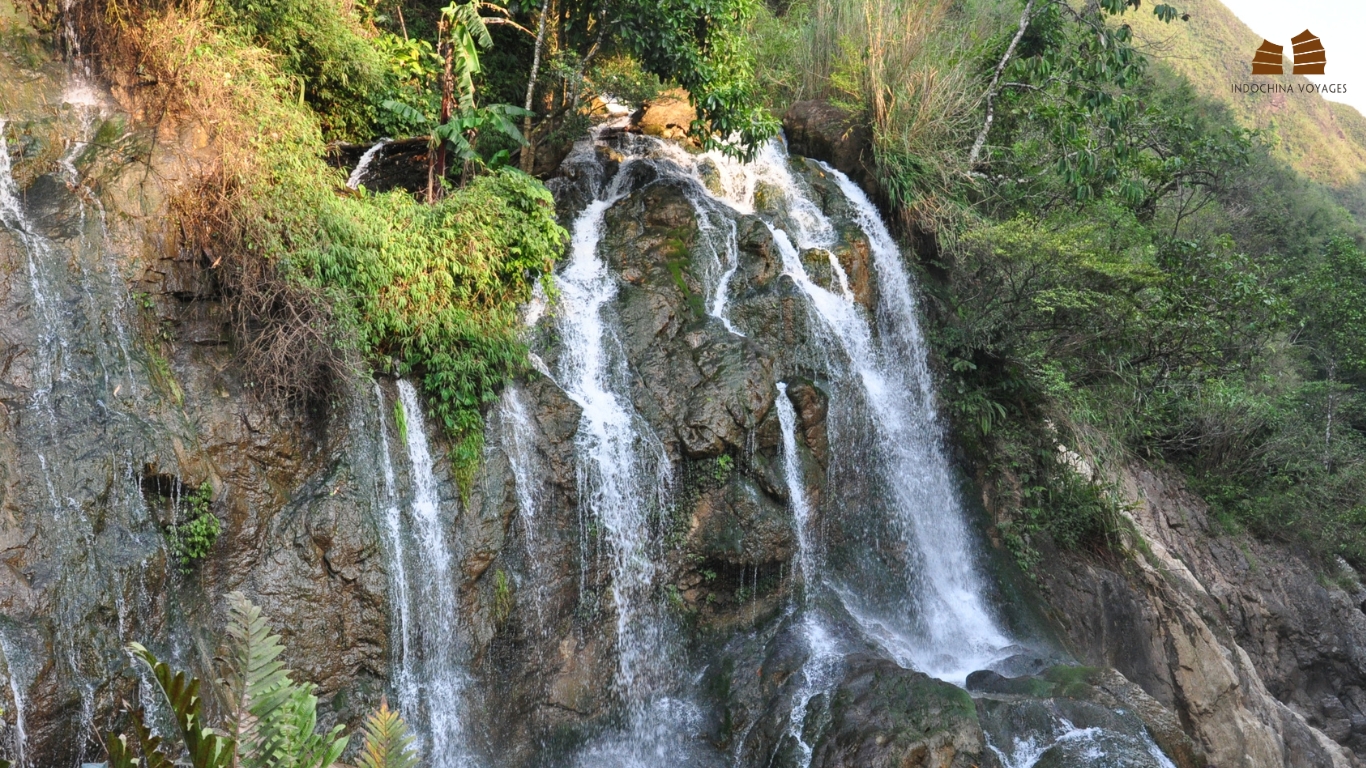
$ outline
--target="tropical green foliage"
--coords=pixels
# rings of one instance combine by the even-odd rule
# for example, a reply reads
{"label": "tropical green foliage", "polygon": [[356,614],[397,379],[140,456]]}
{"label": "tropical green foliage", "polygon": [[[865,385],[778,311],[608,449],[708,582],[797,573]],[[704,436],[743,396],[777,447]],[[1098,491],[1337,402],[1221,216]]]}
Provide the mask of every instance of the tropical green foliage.
{"label": "tropical green foliage", "polygon": [[[225,768],[233,763],[234,742],[207,725],[204,715],[204,702],[200,695],[200,680],[173,670],[139,643],[129,643],[128,650],[133,657],[147,666],[163,694],[177,726],[185,752],[193,768]],[[152,735],[143,709],[128,711],[134,723],[135,736],[149,768],[172,765],[174,758],[164,753],[162,739]],[[110,743],[117,743],[120,757],[126,759],[126,738],[111,736]]]}
{"label": "tropical green foliage", "polygon": [[224,16],[230,27],[258,45],[277,54],[277,65],[283,76],[284,89],[307,102],[318,115],[324,133],[331,137],[361,140],[367,138],[374,118],[375,95],[385,90],[385,57],[371,40],[372,32],[346,7],[333,0],[228,0],[224,4]]}
{"label": "tropical green foliage", "polygon": [[[310,684],[295,682],[278,657],[285,650],[258,607],[238,592],[227,595],[229,611],[224,676],[219,682],[225,714],[218,728],[207,725],[199,679],[173,670],[139,643],[129,644],[129,653],[150,671],[164,695],[190,766],[199,768],[330,768],[340,757],[349,742],[340,724],[325,733],[317,730],[317,699]],[[380,708],[369,715],[359,761],[360,768],[413,768],[417,765],[404,721],[382,699]],[[140,708],[125,710],[134,735],[109,733],[105,741],[112,768],[172,768],[180,753],[168,750],[168,743],[152,733],[146,711]]]}
{"label": "tropical green foliage", "polygon": [[357,768],[416,768],[418,761],[412,749],[414,737],[408,734],[406,725],[396,712],[388,708],[387,699],[382,699],[380,707],[372,712],[364,725],[365,743],[357,760]]}
{"label": "tropical green foliage", "polygon": [[1360,353],[1360,230],[1334,203],[1272,160],[1260,137],[1237,128],[1225,109],[1204,102],[1165,68],[1147,66],[1116,27],[1108,62],[1096,30],[1064,9],[1036,16],[1007,75],[997,121],[991,133],[974,221],[954,231],[939,261],[941,281],[931,285],[942,321],[932,337],[949,370],[945,395],[968,451],[1000,492],[1002,537],[1026,562],[1037,554],[1031,540],[1041,534],[1068,546],[1096,538],[1068,533],[1078,527],[1107,530],[1108,507],[1077,496],[1073,467],[1058,460],[1059,445],[1083,450],[1091,461],[1120,463],[1135,454],[1183,468],[1229,526],[1302,543],[1310,553],[1365,563],[1366,444],[1361,409]]}
{"label": "tropical green foliage", "polygon": [[180,508],[176,510],[177,520],[167,529],[167,539],[170,552],[185,573],[191,572],[194,564],[208,556],[217,540],[222,525],[212,510],[213,486],[206,480],[200,487],[189,493],[181,500]]}
{"label": "tropical green foliage", "polygon": [[456,450],[457,466],[470,468],[479,457],[482,422],[480,408],[492,399],[506,377],[526,365],[516,307],[528,299],[537,276],[548,273],[559,254],[565,232],[554,222],[552,198],[540,183],[517,171],[505,169],[484,177],[432,206],[421,205],[403,192],[361,199],[365,216],[354,219],[372,227],[354,241],[320,254],[313,273],[329,284],[343,287],[356,303],[361,341],[380,361],[392,361],[397,373],[419,375],[434,413],[451,434],[462,439]]}
{"label": "tropical green foliage", "polygon": [[615,16],[620,44],[635,54],[645,68],[663,78],[672,79],[689,92],[699,115],[692,132],[713,147],[735,135],[743,148],[753,148],[777,132],[779,126],[761,106],[762,101],[755,84],[752,59],[745,54],[742,25],[754,16],[759,0],[656,0],[650,3],[638,0],[616,3]]}

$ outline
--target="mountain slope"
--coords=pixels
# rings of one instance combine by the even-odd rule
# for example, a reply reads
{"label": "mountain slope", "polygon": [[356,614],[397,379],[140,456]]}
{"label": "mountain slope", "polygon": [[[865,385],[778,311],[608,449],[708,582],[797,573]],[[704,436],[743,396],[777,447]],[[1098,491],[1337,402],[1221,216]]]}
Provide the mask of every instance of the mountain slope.
{"label": "mountain slope", "polygon": [[[1328,101],[1316,93],[1297,90],[1309,80],[1301,76],[1251,76],[1251,57],[1263,40],[1218,0],[1183,0],[1178,5],[1191,16],[1189,21],[1164,24],[1148,13],[1128,13],[1125,20],[1133,27],[1140,49],[1189,78],[1200,93],[1227,105],[1244,126],[1266,131],[1277,155],[1307,176],[1350,196],[1360,192],[1366,179],[1366,118],[1349,105]],[[1232,86],[1247,82],[1291,84],[1296,90],[1291,93],[1237,93]],[[1284,30],[1284,38],[1271,41],[1286,46],[1286,57],[1289,64],[1289,37],[1301,30]],[[1328,71],[1331,82],[1345,82],[1342,73],[1333,71],[1331,50]]]}

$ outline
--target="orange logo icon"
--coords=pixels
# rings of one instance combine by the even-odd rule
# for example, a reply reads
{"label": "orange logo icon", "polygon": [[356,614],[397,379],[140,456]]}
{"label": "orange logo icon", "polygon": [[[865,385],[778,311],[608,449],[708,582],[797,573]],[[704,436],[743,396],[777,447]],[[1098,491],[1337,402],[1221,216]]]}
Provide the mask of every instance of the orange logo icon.
{"label": "orange logo icon", "polygon": [[1254,55],[1251,75],[1279,75],[1284,73],[1283,52],[1283,47],[1265,40]]}
{"label": "orange logo icon", "polygon": [[1324,75],[1326,60],[1325,52],[1319,38],[1306,29],[1292,39],[1294,57],[1293,74],[1304,75]]}
{"label": "orange logo icon", "polygon": [[[1291,40],[1293,47],[1293,63],[1292,74],[1303,75],[1321,75],[1325,73],[1326,55],[1320,39],[1307,29]],[[1284,75],[1284,47],[1265,40],[1254,54],[1251,75]]]}

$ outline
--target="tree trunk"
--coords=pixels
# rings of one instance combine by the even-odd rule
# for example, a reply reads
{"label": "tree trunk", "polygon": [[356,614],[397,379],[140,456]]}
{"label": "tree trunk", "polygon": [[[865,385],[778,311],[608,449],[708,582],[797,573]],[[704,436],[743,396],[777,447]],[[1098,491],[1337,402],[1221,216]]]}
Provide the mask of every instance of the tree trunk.
{"label": "tree trunk", "polygon": [[[524,108],[529,112],[532,110],[533,101],[547,25],[547,15],[549,10],[550,0],[543,0],[541,7],[532,65],[528,82]],[[526,143],[522,150],[521,163],[521,171],[530,174],[534,171],[535,151],[535,144],[532,129],[532,116],[528,115],[524,118],[523,133]]]}
{"label": "tree trunk", "polygon": [[[442,58],[444,63],[441,83],[442,95],[438,126],[444,126],[450,121],[453,110],[453,51],[449,36],[445,34],[448,30],[448,23],[444,19],[438,29],[439,36],[438,53]],[[429,202],[437,202],[443,191],[442,181],[446,175],[448,159],[448,152],[445,140],[438,140],[435,147],[429,150],[429,164],[428,197]]]}
{"label": "tree trunk", "polygon": [[1034,0],[1028,0],[1023,11],[1017,31],[997,66],[985,96],[986,102],[986,113],[984,125],[977,136],[971,149],[968,161],[969,171],[976,165],[994,119],[994,101],[1001,76],[1013,55],[1015,50],[1027,29],[1032,15]]}

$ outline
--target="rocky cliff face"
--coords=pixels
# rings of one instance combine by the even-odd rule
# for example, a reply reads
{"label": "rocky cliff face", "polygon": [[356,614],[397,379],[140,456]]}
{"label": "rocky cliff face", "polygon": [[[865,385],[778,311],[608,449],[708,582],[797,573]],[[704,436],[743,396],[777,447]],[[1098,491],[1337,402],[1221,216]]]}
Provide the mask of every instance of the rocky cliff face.
{"label": "rocky cliff face", "polygon": [[1209,518],[1205,505],[1168,474],[1137,465],[1123,475],[1123,486],[1132,501],[1142,555],[1118,564],[1066,557],[1049,558],[1043,581],[1048,599],[1080,659],[1113,666],[1182,716],[1184,726],[1204,748],[1212,765],[1338,766],[1358,764],[1361,753],[1361,649],[1366,641],[1366,619],[1360,606],[1365,594],[1355,573],[1343,563],[1337,577],[1327,577],[1286,549],[1222,530]]}
{"label": "rocky cliff face", "polygon": [[[892,577],[926,559],[889,520],[871,421],[845,348],[811,304],[824,290],[879,344],[891,331],[882,318],[894,289],[877,266],[866,217],[830,168],[801,158],[780,160],[801,200],[771,179],[738,179],[724,165],[658,141],[621,136],[580,144],[554,184],[565,225],[573,227],[596,204],[602,275],[565,276],[560,295],[528,308],[529,333],[541,372],[512,384],[489,414],[484,464],[465,495],[453,484],[440,441],[394,381],[357,380],[330,412],[303,417],[258,398],[238,373],[210,255],[183,251],[166,225],[167,201],[193,172],[204,137],[152,134],[62,67],[0,54],[0,80],[23,85],[0,96],[3,123],[0,254],[0,543],[0,633],[7,748],[26,765],[63,765],[102,758],[93,732],[113,719],[119,700],[155,700],[120,648],[133,639],[209,678],[224,592],[240,588],[263,607],[288,644],[287,662],[319,686],[326,720],[353,723],[387,691],[429,736],[447,727],[451,752],[433,759],[511,766],[652,764],[659,749],[685,765],[930,766],[1090,766],[1098,753],[1123,766],[1349,765],[1363,729],[1360,587],[1318,582],[1310,568],[1274,549],[1211,530],[1198,503],[1168,479],[1135,469],[1128,483],[1151,555],[1119,564],[1057,557],[1043,578],[1049,613],[1084,668],[1069,664],[1006,590],[987,584],[980,596],[1016,645],[995,648],[989,666],[951,684],[916,671],[889,639],[935,628],[876,628],[859,610],[923,611],[934,585]],[[603,403],[574,382],[584,351],[573,347],[571,283],[605,286],[602,390],[632,405],[620,461],[638,463],[634,530],[601,513],[611,478],[585,458],[609,442]],[[207,560],[184,569],[171,555],[166,536],[204,482],[224,531]],[[802,130],[811,152],[841,145],[811,120]],[[828,221],[819,248],[787,236]],[[627,559],[624,529],[643,532]],[[724,197],[746,200],[747,211],[717,205]]]}

